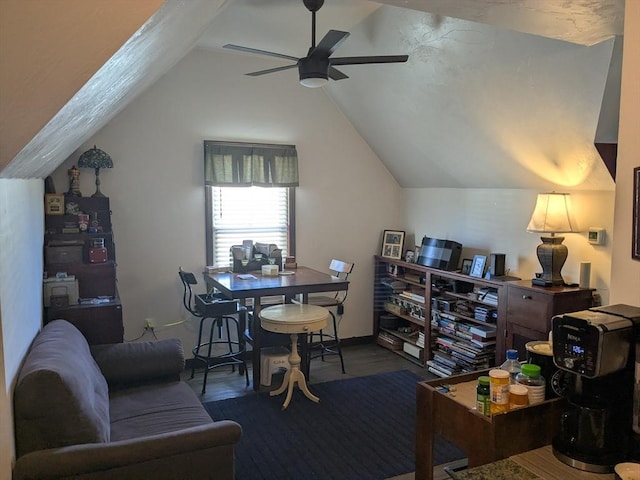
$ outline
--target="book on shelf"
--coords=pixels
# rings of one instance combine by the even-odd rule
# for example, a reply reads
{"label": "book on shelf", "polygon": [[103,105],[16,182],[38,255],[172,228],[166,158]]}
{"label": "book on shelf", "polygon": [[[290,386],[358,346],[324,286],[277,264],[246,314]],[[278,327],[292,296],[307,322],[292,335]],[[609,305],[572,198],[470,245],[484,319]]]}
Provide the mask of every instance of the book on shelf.
{"label": "book on shelf", "polygon": [[435,365],[428,365],[428,371],[440,377],[446,378],[447,377],[451,376],[451,373],[443,369],[439,366]]}
{"label": "book on shelf", "polygon": [[423,303],[425,302],[425,297],[422,295],[416,294],[412,292],[408,291],[403,291],[398,295],[401,297],[408,299],[412,301]]}
{"label": "book on shelf", "polygon": [[488,304],[494,305],[498,305],[498,296],[497,289],[490,287],[486,287],[478,290],[477,295],[478,300]]}
{"label": "book on shelf", "polygon": [[470,341],[473,345],[484,348],[485,347],[489,347],[497,344],[495,339],[481,339],[479,340],[473,337]]}
{"label": "book on shelf", "polygon": [[474,338],[492,338],[496,337],[496,329],[494,326],[486,325],[471,325],[469,329]]}
{"label": "book on shelf", "polygon": [[474,319],[485,322],[492,323],[496,321],[497,317],[497,310],[493,308],[488,308],[479,306],[474,309]]}

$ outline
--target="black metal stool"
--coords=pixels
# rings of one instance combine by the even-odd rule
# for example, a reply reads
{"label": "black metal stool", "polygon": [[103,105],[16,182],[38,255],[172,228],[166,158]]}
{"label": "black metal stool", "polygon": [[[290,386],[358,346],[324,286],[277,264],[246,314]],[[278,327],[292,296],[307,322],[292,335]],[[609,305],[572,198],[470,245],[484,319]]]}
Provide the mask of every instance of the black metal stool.
{"label": "black metal stool", "polygon": [[[239,375],[245,374],[246,384],[249,385],[248,371],[245,359],[246,345],[243,335],[246,325],[246,308],[239,305],[237,301],[227,300],[217,294],[203,294],[197,295],[192,292],[191,285],[198,284],[192,273],[179,270],[179,274],[184,286],[183,304],[192,315],[200,318],[198,337],[196,346],[192,350],[193,356],[191,378],[195,375],[196,361],[205,365],[202,393],[205,394],[208,373],[211,369],[224,366],[230,366],[235,373],[235,365],[239,365]],[[225,350],[221,354],[214,351],[215,346],[224,346]],[[231,334],[235,331],[237,341],[233,340]],[[208,327],[208,336],[205,332]],[[217,336],[213,335],[217,330]]]}

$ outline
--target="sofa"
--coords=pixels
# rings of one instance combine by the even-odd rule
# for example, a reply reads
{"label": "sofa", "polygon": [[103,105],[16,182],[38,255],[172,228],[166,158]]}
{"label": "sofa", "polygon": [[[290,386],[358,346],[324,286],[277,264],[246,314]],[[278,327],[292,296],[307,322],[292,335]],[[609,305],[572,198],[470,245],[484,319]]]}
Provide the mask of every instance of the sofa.
{"label": "sofa", "polygon": [[213,421],[192,389],[179,379],[184,367],[184,354],[180,341],[175,339],[146,342],[89,346],[85,338],[77,328],[65,320],[56,320],[47,324],[35,338],[20,370],[14,392],[14,417],[16,448],[16,460],[13,473],[13,479],[233,479],[235,475],[234,449],[242,434],[241,425],[232,421]]}

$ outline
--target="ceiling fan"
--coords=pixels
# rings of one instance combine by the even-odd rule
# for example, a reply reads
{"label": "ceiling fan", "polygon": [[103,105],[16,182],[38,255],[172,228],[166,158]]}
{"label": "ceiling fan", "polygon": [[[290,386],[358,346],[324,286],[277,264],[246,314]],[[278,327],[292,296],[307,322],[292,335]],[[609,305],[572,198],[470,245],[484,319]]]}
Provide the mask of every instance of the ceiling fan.
{"label": "ceiling fan", "polygon": [[224,48],[250,53],[265,55],[294,61],[294,64],[248,73],[249,76],[259,76],[298,67],[300,83],[306,87],[317,88],[327,83],[328,79],[339,80],[349,78],[346,74],[335,68],[335,66],[346,65],[388,63],[401,63],[407,61],[409,55],[371,56],[366,56],[331,58],[332,53],[350,36],[348,32],[330,30],[316,46],[316,12],[324,5],[324,0],[303,0],[304,5],[312,14],[312,27],[311,44],[306,57],[301,58],[227,43]]}

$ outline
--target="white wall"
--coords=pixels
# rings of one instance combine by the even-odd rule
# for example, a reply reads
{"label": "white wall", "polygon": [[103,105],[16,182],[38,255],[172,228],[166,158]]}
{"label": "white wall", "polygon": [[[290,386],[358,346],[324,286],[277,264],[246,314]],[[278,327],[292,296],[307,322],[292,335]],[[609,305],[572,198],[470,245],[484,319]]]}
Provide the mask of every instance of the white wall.
{"label": "white wall", "polygon": [[[118,266],[118,287],[123,303],[126,340],[141,335],[145,318],[152,318],[157,326],[172,323],[187,317],[181,305],[181,286],[177,273],[179,266],[199,274],[205,265],[203,162],[203,140],[230,140],[296,144],[300,165],[300,185],[296,193],[297,258],[300,264],[326,270],[333,257],[356,263],[340,332],[344,338],[370,335],[372,331],[372,296],[373,256],[378,250],[381,231],[386,228],[402,228],[402,191],[375,155],[321,89],[313,90],[283,81],[276,75],[256,79],[242,74],[255,68],[244,56],[195,50],[122,112],[55,172],[53,180],[59,192],[68,189],[67,171],[85,149],[95,144],[113,157],[115,167],[101,172],[101,190],[110,197]],[[189,348],[195,343],[196,324],[191,320],[185,324],[158,329],[158,337],[179,336]],[[93,192],[93,171],[82,171],[81,190],[86,196]],[[225,70],[219,69],[222,59]]]}
{"label": "white wall", "polygon": [[625,28],[620,115],[620,130],[617,167],[614,248],[612,262],[614,275],[612,281],[612,303],[623,303],[640,306],[640,261],[631,257],[633,180],[633,167],[640,167],[640,137],[638,133],[638,113],[640,109],[640,2],[626,1],[625,6]]}
{"label": "white wall", "polygon": [[9,478],[14,454],[13,417],[13,389],[21,363],[33,339],[41,327],[42,315],[41,291],[43,266],[42,259],[43,233],[43,180],[14,180],[0,179],[0,346],[2,350],[0,357],[0,436],[0,478]]}
{"label": "white wall", "polygon": [[[463,258],[473,258],[474,254],[488,255],[492,253],[506,253],[506,267],[510,273],[523,279],[533,278],[534,273],[541,270],[536,254],[536,246],[541,243],[539,234],[527,233],[526,228],[534,208],[538,191],[505,189],[406,189],[406,195],[408,232],[414,233],[418,245],[424,236],[453,240],[463,244]],[[568,247],[569,255],[561,273],[566,283],[579,282],[579,268],[581,262],[591,262],[591,287],[596,288],[604,304],[608,303],[611,265],[614,198],[614,192],[571,192],[572,203],[578,225],[583,229],[590,227],[604,227],[609,237],[604,247],[588,244],[586,232],[565,234],[564,244]]]}

